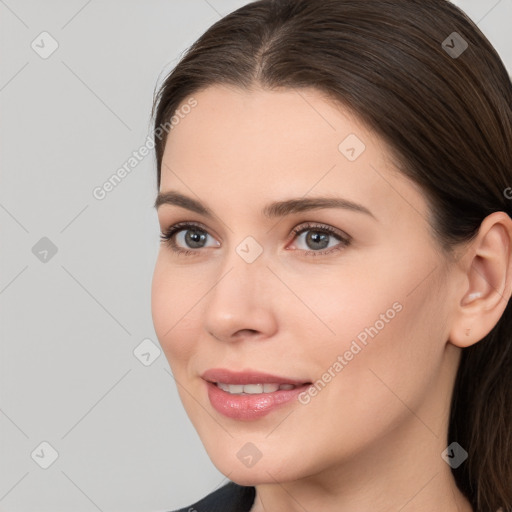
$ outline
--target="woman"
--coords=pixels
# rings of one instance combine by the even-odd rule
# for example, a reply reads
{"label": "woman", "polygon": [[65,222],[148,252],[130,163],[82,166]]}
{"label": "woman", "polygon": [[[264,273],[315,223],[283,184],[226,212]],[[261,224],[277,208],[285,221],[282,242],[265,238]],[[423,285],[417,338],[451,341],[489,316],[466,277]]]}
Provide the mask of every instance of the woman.
{"label": "woman", "polygon": [[152,311],[155,329],[173,372],[185,408],[215,466],[231,481],[185,510],[210,511],[480,511],[512,511],[511,367],[512,222],[510,195],[512,183],[512,83],[499,57],[482,33],[459,9],[444,0],[260,0],[244,6],[215,23],[190,49],[166,79],[155,97],[154,115],[159,194],[155,203],[163,239],[153,276]]}

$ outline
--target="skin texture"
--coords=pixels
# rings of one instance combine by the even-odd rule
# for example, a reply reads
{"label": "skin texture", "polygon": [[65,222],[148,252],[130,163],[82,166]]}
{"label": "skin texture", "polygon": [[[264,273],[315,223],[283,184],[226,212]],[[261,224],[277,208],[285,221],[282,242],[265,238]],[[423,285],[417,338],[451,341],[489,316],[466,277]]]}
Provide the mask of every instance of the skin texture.
{"label": "skin texture", "polygon": [[[450,399],[462,348],[480,341],[499,320],[511,292],[511,219],[500,211],[487,217],[473,243],[458,247],[452,259],[442,252],[428,226],[428,204],[420,189],[398,172],[384,142],[345,108],[328,101],[318,90],[242,90],[215,85],[193,95],[198,105],[171,131],[164,153],[160,191],[175,190],[202,202],[216,214],[213,220],[172,204],[158,207],[158,218],[162,231],[181,221],[197,222],[208,235],[202,249],[185,245],[185,230],[174,237],[180,248],[196,251],[191,255],[176,254],[163,242],[157,259],[152,286],[152,311],[155,330],[173,372],[185,408],[215,466],[232,480],[243,485],[256,485],[257,497],[252,512],[320,510],[327,511],[472,511],[469,504],[456,487],[449,465],[440,456],[446,447]],[[210,367],[261,371],[315,383],[347,351],[358,334],[373,325],[397,302],[402,309],[356,354],[306,406],[294,400],[255,421],[240,421],[224,417],[211,407],[201,374]],[[346,209],[320,209],[269,219],[260,212],[268,202],[306,196],[339,196],[364,205],[375,217]],[[306,241],[315,229],[297,236],[291,230],[309,222],[329,226],[352,241],[345,247],[332,235],[325,249]],[[355,134],[367,147],[351,162],[337,147],[350,134]],[[249,264],[235,250],[247,236],[253,236],[264,252]],[[236,454],[248,442],[256,446],[262,457],[249,468]],[[336,246],[342,249],[322,255],[305,252],[326,251]]]}

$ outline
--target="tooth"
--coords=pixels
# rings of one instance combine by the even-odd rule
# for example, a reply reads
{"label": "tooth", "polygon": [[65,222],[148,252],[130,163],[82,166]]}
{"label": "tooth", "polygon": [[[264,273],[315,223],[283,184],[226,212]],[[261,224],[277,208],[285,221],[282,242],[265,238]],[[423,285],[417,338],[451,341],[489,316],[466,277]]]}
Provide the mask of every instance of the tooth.
{"label": "tooth", "polygon": [[290,384],[278,384],[274,383],[256,384],[239,384],[235,385],[218,382],[217,385],[220,389],[231,394],[252,394],[271,393],[280,390],[290,390],[295,388],[297,386]]}
{"label": "tooth", "polygon": [[228,385],[228,391],[233,394],[238,394],[244,392],[244,385]]}
{"label": "tooth", "polygon": [[255,394],[262,393],[263,391],[263,384],[246,384],[248,385],[239,386],[243,388],[243,392],[249,394]]}

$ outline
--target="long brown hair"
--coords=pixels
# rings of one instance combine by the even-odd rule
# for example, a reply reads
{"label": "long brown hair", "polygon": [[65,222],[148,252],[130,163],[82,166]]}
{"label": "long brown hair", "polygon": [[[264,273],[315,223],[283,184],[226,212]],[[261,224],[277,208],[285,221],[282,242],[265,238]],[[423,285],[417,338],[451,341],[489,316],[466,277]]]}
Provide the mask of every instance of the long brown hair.
{"label": "long brown hair", "polygon": [[[447,253],[458,243],[471,240],[477,233],[483,219],[492,212],[503,211],[511,215],[511,203],[505,192],[512,184],[512,83],[496,51],[474,23],[459,9],[445,0],[260,0],[245,5],[215,23],[191,46],[163,83],[154,98],[153,112],[155,131],[170,120],[182,102],[192,94],[214,84],[229,84],[248,90],[257,85],[270,89],[313,87],[349,108],[380,135],[395,155],[401,171],[421,187],[430,206],[432,228]],[[476,512],[512,511],[512,308],[509,302],[498,323],[484,339],[463,351],[453,392],[448,437],[449,442],[456,441],[468,452],[468,459],[453,472],[457,484]],[[160,128],[155,144],[159,189],[162,158],[166,139]]]}

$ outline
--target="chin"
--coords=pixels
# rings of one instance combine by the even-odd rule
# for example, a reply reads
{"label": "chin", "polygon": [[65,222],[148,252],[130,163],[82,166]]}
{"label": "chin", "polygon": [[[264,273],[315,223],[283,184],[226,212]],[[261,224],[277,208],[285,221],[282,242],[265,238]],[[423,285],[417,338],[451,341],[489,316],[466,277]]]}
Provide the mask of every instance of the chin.
{"label": "chin", "polygon": [[240,485],[249,486],[270,483],[292,481],[299,479],[304,476],[295,461],[290,462],[283,454],[275,453],[270,457],[263,455],[257,461],[256,458],[251,459],[245,454],[251,451],[247,450],[239,455],[238,454],[234,457],[228,457],[224,454],[209,454],[210,458],[217,469],[229,479]]}
{"label": "chin", "polygon": [[240,469],[233,470],[233,468],[226,467],[227,471],[221,471],[227,478],[236,483],[243,486],[254,486],[264,484],[275,484],[276,481],[281,483],[286,481],[295,480],[295,478],[288,477],[288,478],[276,474],[272,469],[261,468],[257,469],[256,468]]}

